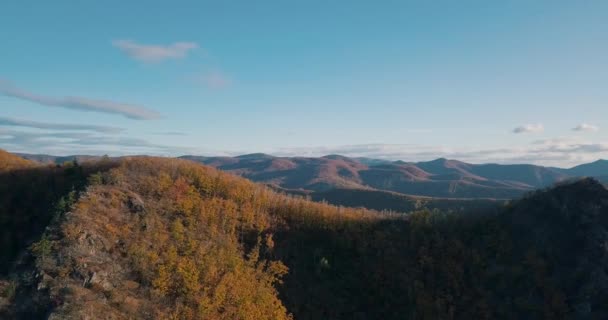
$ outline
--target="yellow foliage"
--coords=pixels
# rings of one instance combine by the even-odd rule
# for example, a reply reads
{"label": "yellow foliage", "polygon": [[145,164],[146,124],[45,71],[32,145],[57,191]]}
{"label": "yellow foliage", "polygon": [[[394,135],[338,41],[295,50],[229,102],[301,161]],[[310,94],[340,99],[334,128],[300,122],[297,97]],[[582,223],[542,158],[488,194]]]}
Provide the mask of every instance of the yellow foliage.
{"label": "yellow foliage", "polygon": [[159,266],[155,277],[152,282],[152,286],[157,290],[163,295],[168,295],[171,285],[172,281],[170,271],[169,273],[168,269],[166,265]]}
{"label": "yellow foliage", "polygon": [[[281,279],[289,270],[282,262],[270,260],[271,252],[275,245],[271,231],[274,223],[292,222],[295,227],[322,221],[348,221],[354,219],[367,219],[364,210],[347,210],[277,194],[264,187],[210,168],[185,161],[145,157],[124,159],[119,166],[104,173],[101,180],[105,183],[92,185],[78,202],[71,217],[62,227],[63,234],[74,241],[82,231],[104,237],[104,246],[95,250],[106,250],[121,267],[116,270],[128,270],[122,283],[136,283],[114,294],[125,294],[139,301],[136,315],[133,308],[122,308],[126,318],[138,318],[144,314],[166,319],[291,319],[278,296],[276,286],[281,284]],[[132,211],[132,198],[140,198],[145,211]],[[73,261],[84,261],[92,257],[75,257]],[[86,255],[86,251],[74,251]]]}
{"label": "yellow foliage", "polygon": [[1,149],[0,150],[0,172],[5,171],[17,169],[31,168],[39,165],[34,162],[30,161],[9,153]]}

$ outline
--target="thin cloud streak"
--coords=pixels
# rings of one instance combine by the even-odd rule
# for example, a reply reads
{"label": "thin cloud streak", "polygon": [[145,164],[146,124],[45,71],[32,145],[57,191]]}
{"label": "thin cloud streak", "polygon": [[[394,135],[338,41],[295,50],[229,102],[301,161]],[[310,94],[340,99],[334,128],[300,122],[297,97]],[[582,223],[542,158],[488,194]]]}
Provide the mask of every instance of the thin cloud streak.
{"label": "thin cloud streak", "polygon": [[190,153],[194,153],[194,149],[175,146],[165,145],[154,143],[144,139],[134,138],[122,136],[106,136],[88,132],[28,132],[16,130],[0,130],[0,148],[17,152],[31,153],[60,154],[66,155],[71,154],[136,154],[163,155],[172,155]]}
{"label": "thin cloud streak", "polygon": [[118,114],[131,119],[140,120],[146,120],[157,119],[161,117],[158,112],[148,108],[140,106],[103,100],[98,100],[80,97],[65,97],[59,98],[40,95],[17,88],[3,81],[0,81],[0,94],[50,107],[58,107],[72,110],[92,112],[98,112],[112,114]]}
{"label": "thin cloud streak", "polygon": [[182,132],[172,131],[166,131],[164,132],[155,132],[152,134],[157,135],[175,136],[187,136],[187,134]]}
{"label": "thin cloud streak", "polygon": [[156,63],[171,59],[180,59],[186,57],[191,50],[198,48],[198,44],[194,42],[178,42],[168,45],[150,45],[142,44],[129,40],[114,40],[111,44],[132,58],[142,62],[151,63]]}
{"label": "thin cloud streak", "polygon": [[524,133],[537,133],[542,132],[544,131],[544,127],[543,125],[539,123],[540,124],[527,124],[517,127],[513,129],[513,133],[517,134]]}
{"label": "thin cloud streak", "polygon": [[599,128],[598,126],[586,123],[582,123],[576,126],[577,127],[572,128],[573,131],[586,132],[595,132],[599,130]]}
{"label": "thin cloud streak", "polygon": [[108,126],[88,125],[71,124],[59,123],[53,123],[41,122],[18,119],[4,117],[0,117],[0,126],[11,126],[32,128],[39,129],[62,130],[88,131],[92,131],[102,133],[118,133],[124,131],[125,129],[117,127]]}

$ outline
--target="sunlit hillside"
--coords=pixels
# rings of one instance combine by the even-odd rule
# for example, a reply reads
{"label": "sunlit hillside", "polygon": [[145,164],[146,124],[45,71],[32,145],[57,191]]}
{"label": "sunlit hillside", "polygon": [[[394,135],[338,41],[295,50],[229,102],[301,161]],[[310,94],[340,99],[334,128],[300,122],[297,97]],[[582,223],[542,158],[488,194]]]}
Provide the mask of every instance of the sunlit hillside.
{"label": "sunlit hillside", "polygon": [[[17,172],[21,182],[0,193],[3,204],[3,230],[5,245],[13,244],[13,253],[3,255],[1,314],[4,318],[33,319],[269,319],[423,319],[602,318],[608,314],[606,275],[608,255],[601,245],[608,240],[608,191],[594,180],[585,179],[533,194],[500,210],[462,214],[422,211],[402,214],[336,207],[280,194],[236,176],[184,160],[153,158],[128,158],[123,160],[31,168]],[[43,200],[24,207],[22,197],[39,197]],[[45,187],[54,180],[54,188]]]}
{"label": "sunlit hillside", "polygon": [[5,151],[0,149],[0,172],[7,171],[13,169],[28,168],[36,166],[36,163],[11,154]]}

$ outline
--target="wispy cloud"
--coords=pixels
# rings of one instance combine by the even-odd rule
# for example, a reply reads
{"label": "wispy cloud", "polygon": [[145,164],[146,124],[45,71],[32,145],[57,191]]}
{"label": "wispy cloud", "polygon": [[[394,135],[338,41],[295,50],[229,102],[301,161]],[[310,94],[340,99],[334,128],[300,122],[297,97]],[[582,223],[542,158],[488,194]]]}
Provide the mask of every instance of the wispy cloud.
{"label": "wispy cloud", "polygon": [[582,123],[576,126],[577,127],[572,128],[573,131],[586,132],[595,132],[599,130],[599,128],[598,126],[586,123]]}
{"label": "wispy cloud", "polygon": [[159,135],[176,136],[186,136],[187,134],[182,132],[172,131],[165,131],[163,132],[155,132],[152,134]]}
{"label": "wispy cloud", "polygon": [[69,154],[139,154],[162,155],[172,155],[188,153],[193,153],[193,149],[176,146],[157,144],[144,139],[121,136],[106,136],[88,132],[30,132],[15,130],[0,130],[0,148],[6,149],[15,152],[56,154],[64,155]]}
{"label": "wispy cloud", "polygon": [[201,80],[205,85],[213,89],[221,89],[229,86],[232,84],[232,80],[224,73],[217,71],[215,71],[202,75]]}
{"label": "wispy cloud", "polygon": [[527,124],[514,128],[512,132],[516,134],[525,133],[537,133],[542,132],[544,131],[544,127],[543,125],[539,123],[540,124]]}
{"label": "wispy cloud", "polygon": [[0,94],[11,97],[51,107],[57,107],[74,110],[82,111],[97,112],[121,115],[131,119],[143,120],[147,120],[160,118],[160,114],[154,110],[141,106],[134,105],[110,101],[92,99],[80,97],[63,97],[59,98],[46,96],[37,94],[20,89],[12,85],[5,81],[0,81]]}
{"label": "wispy cloud", "polygon": [[142,62],[151,63],[161,62],[165,60],[174,59],[178,59],[186,57],[191,50],[198,48],[198,44],[194,42],[177,42],[167,45],[154,45],[137,43],[130,40],[113,40],[112,44],[131,57]]}
{"label": "wispy cloud", "polygon": [[26,127],[40,129],[62,130],[91,131],[103,133],[118,133],[123,131],[125,129],[111,126],[86,125],[76,124],[53,123],[32,121],[26,120],[3,117],[0,117],[0,126],[9,126]]}

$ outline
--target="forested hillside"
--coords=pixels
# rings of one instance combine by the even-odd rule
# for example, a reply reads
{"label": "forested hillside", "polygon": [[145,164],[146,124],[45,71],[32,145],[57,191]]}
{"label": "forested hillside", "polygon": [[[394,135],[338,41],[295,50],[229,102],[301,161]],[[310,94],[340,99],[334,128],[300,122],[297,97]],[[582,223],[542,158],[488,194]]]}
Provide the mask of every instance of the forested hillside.
{"label": "forested hillside", "polygon": [[[466,214],[424,210],[401,214],[338,207],[277,193],[261,185],[189,161],[157,158],[129,158],[99,163],[27,168],[7,173],[27,180],[46,172],[42,181],[27,188],[11,180],[4,180],[1,196],[4,219],[14,219],[10,226],[2,223],[3,235],[8,229],[16,235],[6,238],[19,244],[5,260],[0,313],[4,318],[42,319],[301,319],[601,319],[608,317],[608,190],[593,180],[585,179],[531,194],[500,209]],[[40,198],[36,206],[19,199],[27,194]],[[30,228],[31,222],[15,217],[45,217]],[[52,180],[57,186],[46,188]]]}
{"label": "forested hillside", "polygon": [[276,248],[286,248],[281,253],[291,273],[287,274],[284,300],[289,310],[304,319],[477,319],[604,319],[608,314],[608,253],[605,244],[608,239],[608,193],[597,181],[585,180],[535,193],[495,214],[461,215],[425,212],[414,212],[404,220],[386,219],[335,229],[312,227],[292,229],[283,236],[277,235]]}

